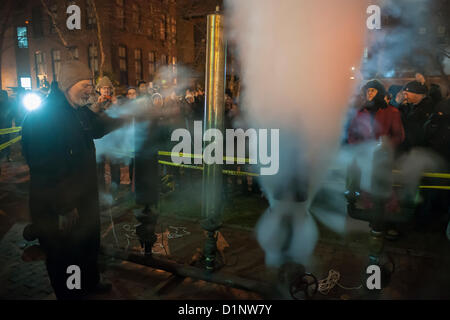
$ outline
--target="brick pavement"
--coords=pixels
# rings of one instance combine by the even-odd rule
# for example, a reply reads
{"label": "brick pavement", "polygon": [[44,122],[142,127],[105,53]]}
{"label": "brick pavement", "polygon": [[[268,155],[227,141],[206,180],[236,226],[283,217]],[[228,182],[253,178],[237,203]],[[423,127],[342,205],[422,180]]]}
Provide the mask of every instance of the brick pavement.
{"label": "brick pavement", "polygon": [[[400,242],[387,244],[387,250],[396,261],[396,271],[389,287],[379,294],[371,295],[364,290],[346,290],[336,287],[326,296],[317,294],[316,299],[450,299],[450,277],[447,271],[449,267],[449,244],[443,233],[413,233],[403,234]],[[0,299],[54,299],[43,260],[26,262],[22,259],[23,251],[20,247],[22,232],[26,219],[26,168],[19,163],[3,164],[2,176],[0,180],[0,201],[13,225],[0,241]],[[110,295],[95,297],[99,299],[206,299],[210,298],[237,299],[259,299],[259,295],[191,279],[179,279],[166,272],[123,261],[105,258],[106,276],[114,285],[114,291]],[[317,246],[313,257],[307,265],[307,271],[314,273],[319,280],[325,278],[331,268],[341,272],[341,283],[346,286],[358,286],[361,282],[361,277],[367,258],[367,224],[356,221],[348,220],[347,225],[354,228],[353,233],[359,233],[358,238],[322,237]],[[274,275],[264,267],[264,256],[255,239],[251,229],[224,226],[221,233],[222,248],[228,263],[224,270],[240,276],[259,279],[270,279]],[[186,263],[204,246],[204,236],[197,220],[181,219],[175,216],[160,217],[158,228],[159,242],[164,239],[168,254]],[[124,247],[128,245],[124,232],[131,233],[124,229],[123,225],[132,226],[135,222],[130,211],[125,208],[116,207],[113,212],[113,216],[120,245]],[[109,214],[103,213],[103,241],[110,244],[115,243],[110,225]],[[168,226],[185,226],[191,235],[176,239],[168,239]],[[138,248],[138,241],[131,239],[129,248]],[[157,244],[154,249],[161,254],[165,254]],[[19,211],[21,219],[16,218]]]}
{"label": "brick pavement", "polygon": [[54,299],[54,294],[47,276],[45,264],[43,260],[25,262],[22,258],[24,251],[19,247],[23,242],[22,233],[23,229],[26,224],[22,223],[16,223],[3,238],[0,242],[0,299],[8,299],[27,300],[32,299],[36,300],[47,299]]}
{"label": "brick pavement", "polygon": [[[177,278],[167,272],[108,257],[102,257],[106,270],[104,274],[113,284],[113,291],[107,295],[92,297],[94,299],[258,299],[263,298],[256,294],[189,278]],[[396,264],[396,270],[389,286],[379,293],[371,293],[362,288],[357,290],[347,290],[337,287],[333,288],[328,295],[316,294],[315,299],[449,299],[450,278],[447,271],[450,265],[448,261],[430,257],[398,253],[393,256]],[[0,299],[54,299],[43,261],[26,262],[22,260],[23,251],[20,247],[22,230],[24,225],[19,223],[14,225],[0,242]],[[306,266],[307,271],[311,272],[319,279],[325,278],[331,268],[341,273],[341,284],[348,287],[356,287],[360,286],[367,259],[367,250],[363,247],[348,247],[319,241],[312,259]],[[229,245],[224,252],[229,264],[221,270],[225,272],[261,280],[273,280],[275,274],[269,270],[264,268],[262,251],[255,245],[251,232],[224,228],[222,235]],[[201,247],[203,238],[194,233],[184,238],[169,240],[170,253],[179,260],[190,257],[197,247]],[[182,225],[195,232],[195,222],[189,223],[185,221]],[[239,247],[238,243],[246,245]]]}

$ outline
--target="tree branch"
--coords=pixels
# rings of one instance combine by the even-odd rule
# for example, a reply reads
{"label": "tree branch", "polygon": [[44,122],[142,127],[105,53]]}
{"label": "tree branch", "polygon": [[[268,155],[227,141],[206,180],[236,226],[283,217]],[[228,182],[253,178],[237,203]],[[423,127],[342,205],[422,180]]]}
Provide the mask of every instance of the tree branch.
{"label": "tree branch", "polygon": [[50,11],[47,5],[44,0],[41,0],[41,2],[48,15],[49,15],[60,39],[62,43],[65,48],[69,53],[71,58],[73,59],[73,54],[71,50],[69,50],[69,46],[66,40],[65,40],[61,31],[57,24],[56,18],[54,14]]}
{"label": "tree branch", "polygon": [[99,44],[101,59],[99,74],[100,77],[103,77],[103,72],[105,60],[105,55],[104,51],[103,42],[101,31],[101,24],[96,5],[94,0],[89,0],[90,3],[92,7],[96,18],[97,30],[97,35]]}

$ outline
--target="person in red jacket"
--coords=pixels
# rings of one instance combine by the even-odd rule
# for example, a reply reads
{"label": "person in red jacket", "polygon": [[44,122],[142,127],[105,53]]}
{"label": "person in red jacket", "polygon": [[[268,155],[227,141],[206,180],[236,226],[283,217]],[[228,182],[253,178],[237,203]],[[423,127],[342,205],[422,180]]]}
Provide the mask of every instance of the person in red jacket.
{"label": "person in red jacket", "polygon": [[[355,144],[377,139],[383,136],[387,136],[395,149],[405,140],[405,133],[401,118],[401,114],[399,110],[389,103],[392,98],[387,94],[383,85],[378,80],[371,80],[363,88],[366,94],[366,101],[362,108],[357,113],[351,122],[348,131],[348,144]],[[397,198],[394,191],[386,206],[386,212],[393,213],[399,210]],[[388,226],[388,230],[386,236],[389,240],[394,240],[398,238],[399,234],[394,226]],[[370,195],[364,192],[362,194],[365,209],[370,209],[373,205]]]}
{"label": "person in red jacket", "polygon": [[390,104],[386,103],[392,98],[386,96],[386,91],[383,85],[378,80],[371,80],[363,87],[366,94],[366,102],[351,121],[348,131],[348,143],[353,144],[364,142],[370,140],[378,139],[382,136],[388,136],[394,147],[397,147],[405,138],[405,134],[399,110]]}

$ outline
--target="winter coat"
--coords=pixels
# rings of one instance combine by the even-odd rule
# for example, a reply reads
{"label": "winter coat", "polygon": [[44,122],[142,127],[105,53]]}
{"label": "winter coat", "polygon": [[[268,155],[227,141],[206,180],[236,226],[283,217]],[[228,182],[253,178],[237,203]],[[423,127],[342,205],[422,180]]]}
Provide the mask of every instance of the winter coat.
{"label": "winter coat", "polygon": [[429,118],[433,112],[433,105],[431,100],[429,97],[425,97],[421,102],[416,105],[410,105],[409,110],[404,119],[404,125],[406,137],[404,142],[402,145],[402,150],[407,151],[414,147],[421,146],[426,146],[424,126],[426,122]]}
{"label": "winter coat", "polygon": [[376,111],[374,116],[367,108],[364,108],[358,112],[351,122],[348,131],[348,142],[352,144],[366,141],[380,138],[382,136],[388,136],[395,147],[404,141],[405,137],[405,132],[402,124],[400,111],[391,105],[390,105],[385,108],[381,108]]}
{"label": "winter coat", "polygon": [[114,128],[113,121],[109,122],[93,112],[86,106],[75,109],[68,102],[63,94],[59,91],[49,96],[41,108],[28,114],[23,124],[22,135],[22,141],[24,156],[30,168],[30,196],[32,200],[48,201],[56,214],[64,214],[77,207],[81,198],[87,195],[97,199],[95,146],[93,140],[101,137]]}
{"label": "winter coat", "polygon": [[450,101],[448,100],[440,103],[436,108],[437,109],[435,113],[433,113],[425,124],[424,128],[425,132],[425,137],[426,145],[433,149],[436,153],[440,154],[450,165]]}
{"label": "winter coat", "polygon": [[[58,298],[70,298],[85,294],[98,283],[99,275],[97,265],[97,257],[100,244],[100,224],[96,168],[95,148],[93,139],[99,138],[119,125],[120,121],[97,115],[86,106],[76,109],[71,106],[63,94],[57,90],[49,95],[40,108],[27,114],[22,127],[22,145],[23,153],[30,170],[30,196],[29,200],[30,212],[34,230],[46,254],[46,261],[51,283]],[[67,275],[66,271],[68,265],[77,265],[81,268],[82,280],[82,290],[78,292],[68,290],[65,283]],[[59,217],[70,212],[76,208],[80,217],[71,231],[60,231],[58,225]]]}

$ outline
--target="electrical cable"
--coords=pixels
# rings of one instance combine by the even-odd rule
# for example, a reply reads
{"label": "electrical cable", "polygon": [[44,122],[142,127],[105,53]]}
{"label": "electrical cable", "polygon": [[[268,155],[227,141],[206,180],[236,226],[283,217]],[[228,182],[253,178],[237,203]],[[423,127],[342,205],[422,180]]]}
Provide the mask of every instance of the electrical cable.
{"label": "electrical cable", "polygon": [[339,281],[341,276],[339,272],[335,270],[331,269],[328,274],[327,278],[325,278],[321,280],[319,280],[319,285],[318,290],[321,294],[326,295],[333,289],[336,285],[343,289],[348,290],[358,290],[362,288],[362,285],[361,285],[357,287],[347,287],[340,284]]}

